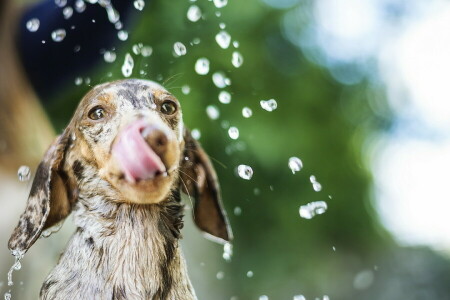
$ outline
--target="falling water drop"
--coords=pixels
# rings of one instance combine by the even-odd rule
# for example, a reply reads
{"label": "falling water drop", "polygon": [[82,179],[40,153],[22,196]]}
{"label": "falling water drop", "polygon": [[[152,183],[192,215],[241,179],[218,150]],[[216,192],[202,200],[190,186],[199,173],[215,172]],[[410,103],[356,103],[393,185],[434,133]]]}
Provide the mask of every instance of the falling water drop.
{"label": "falling water drop", "polygon": [[226,24],[222,22],[222,23],[219,24],[219,28],[221,29],[225,29],[226,28]]}
{"label": "falling water drop", "polygon": [[83,79],[81,77],[77,77],[76,79],[75,77],[75,85],[79,86],[80,85],[83,83]]}
{"label": "falling water drop", "polygon": [[124,63],[122,66],[121,71],[122,69],[122,74],[126,77],[130,77],[132,73],[134,65],[134,61],[132,57],[129,53],[126,53]]}
{"label": "falling water drop", "polygon": [[199,140],[201,138],[201,134],[200,130],[196,129],[192,129],[191,134],[194,139]]}
{"label": "falling water drop", "polygon": [[246,275],[248,278],[252,278],[254,274],[253,271],[252,272],[251,270],[247,272]]}
{"label": "falling water drop", "polygon": [[35,32],[39,29],[40,25],[40,23],[39,19],[35,18],[31,18],[33,19],[28,20],[26,24],[26,28],[31,32]]}
{"label": "falling water drop", "polygon": [[153,48],[150,46],[143,46],[141,49],[141,54],[143,57],[147,57],[151,56],[152,52],[153,52]]}
{"label": "falling water drop", "polygon": [[213,0],[214,5],[218,8],[221,8],[227,5],[228,1],[229,0]]}
{"label": "falling water drop", "polygon": [[312,184],[314,191],[318,192],[322,190],[322,185],[317,181],[315,176],[311,175],[310,177],[310,181]]}
{"label": "falling water drop", "polygon": [[312,202],[305,205],[300,206],[299,212],[300,216],[301,217],[305,219],[312,219],[314,216],[319,215],[325,213],[327,209],[327,205],[326,202],[322,201],[315,201],[317,202]]}
{"label": "falling water drop", "polygon": [[104,54],[104,58],[105,62],[110,63],[114,62],[116,59],[116,53],[112,51],[106,51]]}
{"label": "falling water drop", "polygon": [[66,6],[67,2],[67,0],[56,0],[54,1],[55,3],[58,7],[62,7]]}
{"label": "falling water drop", "polygon": [[135,0],[134,2],[134,6],[137,10],[142,11],[145,6],[145,2],[142,0]]}
{"label": "falling water drop", "polygon": [[58,30],[54,30],[51,34],[52,40],[56,42],[60,42],[63,41],[66,36],[66,31],[63,29],[56,29]]}
{"label": "falling water drop", "polygon": [[251,167],[247,165],[239,165],[237,169],[238,176],[244,179],[249,180],[251,179],[253,175],[253,171]]}
{"label": "falling water drop", "polygon": [[209,118],[213,120],[215,120],[219,118],[220,114],[219,109],[218,110],[217,106],[212,105],[208,105],[206,109],[206,112]]}
{"label": "falling water drop", "polygon": [[190,89],[191,90],[189,85],[183,85],[182,88],[182,92],[184,95],[188,95],[190,93]]}
{"label": "falling water drop", "polygon": [[187,13],[187,18],[192,22],[197,22],[202,16],[202,14],[200,8],[196,5],[191,5],[188,10]]}
{"label": "falling water drop", "polygon": [[234,213],[234,215],[239,216],[242,214],[242,209],[238,206],[236,206],[233,211]]}
{"label": "falling water drop", "polygon": [[222,280],[223,279],[225,274],[224,273],[223,271],[219,271],[216,275],[216,277],[218,280]]}
{"label": "falling water drop", "polygon": [[208,74],[210,66],[210,63],[208,59],[206,58],[199,58],[196,62],[195,67],[195,71],[200,75],[204,75]]}
{"label": "falling water drop", "polygon": [[27,181],[29,180],[31,175],[30,168],[27,166],[20,166],[17,173],[19,181]]}
{"label": "falling water drop", "polygon": [[119,21],[120,17],[119,13],[115,10],[113,6],[109,3],[110,4],[105,4],[104,6],[107,13],[108,19],[110,22],[110,23],[114,24]]}
{"label": "falling water drop", "polygon": [[248,118],[250,118],[252,115],[253,113],[252,111],[249,107],[245,107],[242,109],[242,113],[243,117]]}
{"label": "falling water drop", "polygon": [[269,300],[269,297],[266,295],[261,295],[259,298],[259,300]]}
{"label": "falling water drop", "polygon": [[183,43],[179,42],[176,42],[173,47],[174,49],[175,54],[178,56],[182,56],[186,54],[187,52],[186,47]]}
{"label": "falling water drop", "polygon": [[275,99],[272,99],[268,100],[261,100],[260,103],[261,107],[265,110],[270,112],[275,110],[277,107],[277,103]]}
{"label": "falling water drop", "polygon": [[293,300],[306,300],[306,298],[302,295],[295,295],[293,298]]}
{"label": "falling water drop", "polygon": [[231,139],[235,140],[239,138],[239,131],[237,127],[236,127],[233,126],[228,129],[228,134]]}
{"label": "falling water drop", "polygon": [[233,252],[233,248],[231,243],[226,243],[224,244],[223,253],[223,259],[229,262],[231,259]]}
{"label": "falling water drop", "polygon": [[233,41],[233,45],[235,48],[239,48],[239,42],[237,41]]}
{"label": "falling water drop", "polygon": [[6,292],[4,295],[4,300],[11,300],[11,293],[10,292]]}
{"label": "falling water drop", "polygon": [[120,30],[117,35],[118,35],[118,38],[122,41],[126,41],[128,38],[128,32],[124,30]]}
{"label": "falling water drop", "polygon": [[243,63],[243,57],[238,51],[234,51],[232,54],[232,63],[234,67],[239,68]]}
{"label": "falling water drop", "polygon": [[231,101],[231,96],[229,92],[225,91],[221,91],[219,94],[218,98],[221,103],[225,104],[229,104]]}
{"label": "falling water drop", "polygon": [[301,160],[297,157],[291,157],[289,160],[288,165],[294,175],[297,171],[298,172],[303,168],[303,164]]}
{"label": "falling water drop", "polygon": [[79,13],[81,13],[85,11],[86,7],[86,5],[84,1],[82,0],[76,0],[75,2],[75,6],[74,6],[76,11]]}
{"label": "falling water drop", "polygon": [[229,47],[231,41],[231,37],[227,31],[222,30],[215,36],[216,41],[221,48],[225,49]]}
{"label": "falling water drop", "polygon": [[137,55],[141,54],[141,52],[142,44],[136,44],[132,46],[132,50],[135,55]]}
{"label": "falling water drop", "polygon": [[223,88],[230,84],[230,79],[226,77],[226,75],[222,72],[215,72],[212,76],[213,83],[219,88]]}
{"label": "falling water drop", "polygon": [[63,10],[63,15],[65,19],[67,19],[71,18],[71,17],[73,14],[73,8],[71,7],[65,7]]}

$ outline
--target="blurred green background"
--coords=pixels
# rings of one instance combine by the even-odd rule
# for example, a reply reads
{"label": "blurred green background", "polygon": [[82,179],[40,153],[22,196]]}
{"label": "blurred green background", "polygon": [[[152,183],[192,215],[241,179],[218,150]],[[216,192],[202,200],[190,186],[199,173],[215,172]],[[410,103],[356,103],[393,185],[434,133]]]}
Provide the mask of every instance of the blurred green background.
{"label": "blurred green background", "polygon": [[[132,54],[135,64],[132,77],[158,81],[181,100],[185,124],[201,133],[200,141],[213,160],[220,180],[224,202],[235,236],[232,259],[229,263],[222,258],[222,247],[201,239],[199,233],[189,227],[184,235],[184,246],[193,283],[200,299],[257,299],[264,294],[273,299],[293,299],[295,295],[303,295],[308,299],[320,299],[327,294],[332,300],[357,299],[450,299],[450,265],[446,258],[426,247],[400,247],[381,224],[374,206],[373,181],[369,157],[364,150],[368,142],[391,126],[392,116],[383,88],[364,76],[353,84],[344,84],[331,75],[327,68],[307,58],[308,54],[288,40],[281,25],[287,12],[301,9],[307,16],[313,2],[304,1],[278,9],[259,0],[232,1],[218,10],[211,1],[147,1],[144,11],[136,14],[136,26],[129,34],[129,39],[116,48],[117,59],[112,63],[104,63],[91,74],[81,74],[84,84],[67,87],[51,101],[47,111],[56,128],[61,131],[67,123],[79,100],[93,85],[122,77],[121,69],[126,52]],[[313,201],[327,201],[328,211],[309,220],[299,217],[299,207]],[[220,48],[215,40],[221,22],[234,41],[239,41],[239,47]],[[210,72],[204,76],[198,75],[193,68],[199,57],[209,58],[211,65]],[[199,5],[204,17],[194,24],[185,17],[191,4]],[[221,70],[232,82],[222,90],[214,85],[211,76]],[[241,164],[251,165],[255,175],[248,181],[237,176],[236,167]],[[149,57],[133,54],[132,46],[139,43],[153,47],[153,53]],[[288,159],[294,155],[303,161],[304,168],[294,175],[288,167]],[[272,98],[277,100],[278,108],[270,113],[262,109],[258,101]],[[233,51],[240,51],[245,62],[239,69],[230,64]],[[173,55],[174,42],[182,42],[187,48],[187,54],[178,58]],[[208,105],[216,105],[221,114],[217,120],[210,119],[205,112]],[[231,92],[231,104],[221,104],[217,96],[221,90]],[[310,180],[313,174],[324,188],[318,192],[313,190]],[[236,141],[227,134],[230,126],[238,127],[240,135]],[[249,119],[242,116],[242,107],[251,107],[253,114]],[[300,28],[310,26],[308,18],[298,19]],[[191,89],[187,95],[181,88],[187,84]],[[201,41],[197,44],[192,43],[196,38]],[[54,234],[51,239],[61,238]]]}

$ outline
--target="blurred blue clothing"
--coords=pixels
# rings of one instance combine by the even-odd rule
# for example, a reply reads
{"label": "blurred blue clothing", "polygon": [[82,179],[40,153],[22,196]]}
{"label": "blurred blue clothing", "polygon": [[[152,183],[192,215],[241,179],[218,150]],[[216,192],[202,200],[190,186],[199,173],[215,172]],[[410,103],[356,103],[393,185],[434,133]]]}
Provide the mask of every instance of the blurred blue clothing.
{"label": "blurred blue clothing", "polygon": [[[73,83],[76,77],[85,73],[102,59],[101,51],[110,50],[121,42],[117,36],[118,31],[113,23],[109,21],[106,9],[98,4],[92,4],[80,0],[79,4],[85,3],[86,9],[82,12],[78,12],[75,8],[76,0],[68,0],[62,8],[55,4],[55,0],[45,0],[28,7],[21,16],[19,29],[16,36],[16,40],[19,56],[29,80],[41,100],[45,103],[59,89],[69,83]],[[111,0],[112,5],[120,15],[120,21],[123,25],[123,29],[127,30],[130,26],[135,10],[132,0]],[[59,29],[65,29],[66,37],[60,42],[52,41],[52,32]],[[39,29],[34,33],[27,29],[27,22],[36,17],[40,23]],[[66,19],[63,14],[63,8],[71,7],[73,11],[72,17]],[[66,1],[56,1],[60,3]]]}

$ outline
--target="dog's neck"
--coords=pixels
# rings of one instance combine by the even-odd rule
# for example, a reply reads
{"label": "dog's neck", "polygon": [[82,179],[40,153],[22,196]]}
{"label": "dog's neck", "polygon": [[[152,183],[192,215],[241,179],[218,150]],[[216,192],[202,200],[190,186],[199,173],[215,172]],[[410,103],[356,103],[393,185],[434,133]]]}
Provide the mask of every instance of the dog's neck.
{"label": "dog's neck", "polygon": [[[79,288],[74,287],[73,293],[77,295],[81,292],[92,298],[96,295],[101,299],[174,299],[196,299],[195,294],[191,286],[178,242],[182,225],[182,216],[183,207],[180,203],[179,191],[174,191],[162,204],[140,205],[113,202],[109,197],[85,193],[81,190],[78,199],[77,205],[74,210],[74,219],[77,230],[69,244],[58,265],[48,277],[43,287],[43,292],[51,296],[51,291],[45,286],[50,282],[64,278],[71,278],[78,283]],[[68,299],[59,295],[54,299]],[[70,270],[73,274],[63,274]],[[109,298],[104,295],[109,294]]]}

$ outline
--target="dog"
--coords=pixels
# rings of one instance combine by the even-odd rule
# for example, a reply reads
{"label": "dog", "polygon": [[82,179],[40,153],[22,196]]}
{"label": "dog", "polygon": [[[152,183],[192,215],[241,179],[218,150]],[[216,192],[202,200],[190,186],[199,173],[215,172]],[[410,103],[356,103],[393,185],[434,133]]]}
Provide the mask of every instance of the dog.
{"label": "dog", "polygon": [[145,80],[129,79],[102,84],[95,87],[82,99],[71,121],[60,136],[51,145],[37,169],[25,210],[7,245],[13,254],[22,256],[44,232],[51,231],[72,212],[76,229],[60,259],[43,284],[40,293],[40,299],[167,299],[186,300],[197,299],[187,273],[186,266],[179,246],[180,232],[183,226],[183,207],[180,194],[184,192],[193,199],[193,212],[195,224],[207,235],[222,243],[232,240],[232,234],[226,214],[222,206],[218,181],[215,171],[207,155],[183,124],[179,101],[158,83]]}

